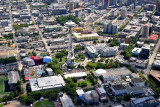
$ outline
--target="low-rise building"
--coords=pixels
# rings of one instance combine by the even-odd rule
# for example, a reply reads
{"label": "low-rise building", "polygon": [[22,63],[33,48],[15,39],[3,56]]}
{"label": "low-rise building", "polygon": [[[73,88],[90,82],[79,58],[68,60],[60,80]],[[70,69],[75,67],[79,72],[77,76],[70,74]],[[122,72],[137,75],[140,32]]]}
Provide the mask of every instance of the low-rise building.
{"label": "low-rise building", "polygon": [[32,78],[29,80],[32,92],[33,91],[37,91],[49,89],[58,88],[63,88],[61,87],[65,86],[65,82],[62,77],[63,76],[59,75],[57,76],[52,76],[46,77],[36,78]]}
{"label": "low-rise building", "polygon": [[140,78],[132,78],[131,83],[135,86],[143,86],[141,87],[145,86],[145,82]]}
{"label": "low-rise building", "polygon": [[132,50],[132,54],[131,52],[132,56],[139,56],[142,49],[140,48],[136,48],[136,47]]}
{"label": "low-rise building", "polygon": [[56,25],[48,25],[50,26],[45,26],[45,28],[44,29],[49,32],[53,32],[54,30],[54,32],[61,31],[62,30],[62,26]]}
{"label": "low-rise building", "polygon": [[64,95],[61,97],[60,96],[60,100],[61,102],[63,107],[75,107],[73,103],[71,98],[69,98],[71,97],[66,94],[62,94]]}
{"label": "low-rise building", "polygon": [[151,34],[148,39],[150,42],[155,43],[157,42],[158,36],[159,35]]}
{"label": "low-rise building", "polygon": [[135,98],[131,98],[131,105],[134,107],[141,107],[145,106],[152,107],[158,107],[160,105],[160,101],[159,103],[153,96],[148,96],[150,97]]}
{"label": "low-rise building", "polygon": [[130,76],[131,75],[131,71],[129,70],[125,67],[120,67],[122,68],[117,68],[107,69],[107,72],[102,74],[101,76],[103,80],[103,82],[112,81],[113,81],[120,78],[127,76]]}
{"label": "low-rise building", "polygon": [[64,76],[66,80],[68,77],[72,77],[70,78],[74,77],[78,78],[82,78],[87,76],[86,72],[78,72],[74,73],[66,74]]}
{"label": "low-rise building", "polygon": [[97,40],[99,37],[100,36],[96,33],[86,34],[77,33],[73,33],[73,38],[77,41],[82,41],[93,40]]}
{"label": "low-rise building", "polygon": [[127,93],[127,94],[132,95],[140,95],[145,94],[144,89],[143,91],[143,87],[139,86],[135,86],[133,87],[129,87],[126,89]]}
{"label": "low-rise building", "polygon": [[8,73],[8,83],[10,87],[11,90],[15,88],[14,87],[18,82],[20,80],[19,73],[16,71],[11,71],[9,72]]}
{"label": "low-rise building", "polygon": [[90,56],[89,57],[93,58],[97,58],[98,57],[98,53],[95,47],[91,46],[87,46],[85,49],[86,53]]}
{"label": "low-rise building", "polygon": [[149,77],[154,80],[156,84],[160,86],[160,71],[152,70],[151,69],[150,76]]}
{"label": "low-rise building", "polygon": [[121,84],[115,84],[117,85],[112,85],[111,88],[113,94],[117,96],[118,95],[123,95],[127,93],[126,90],[125,86],[124,86]]}
{"label": "low-rise building", "polygon": [[116,55],[118,50],[118,48],[116,47],[106,47],[103,49],[99,51],[101,52],[98,52],[102,55],[100,56],[107,57],[111,57]]}
{"label": "low-rise building", "polygon": [[120,49],[123,50],[125,50],[129,45],[130,44],[122,43],[120,45]]}
{"label": "low-rise building", "polygon": [[108,100],[106,96],[107,96],[105,89],[102,87],[98,87],[100,88],[96,88],[96,92],[97,92],[100,98],[100,101],[103,102],[107,102]]}

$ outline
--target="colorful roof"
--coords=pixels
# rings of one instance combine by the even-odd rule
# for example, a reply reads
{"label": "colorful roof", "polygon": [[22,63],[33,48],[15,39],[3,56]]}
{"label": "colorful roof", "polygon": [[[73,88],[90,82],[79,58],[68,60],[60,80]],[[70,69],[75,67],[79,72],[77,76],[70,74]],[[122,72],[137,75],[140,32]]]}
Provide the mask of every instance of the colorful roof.
{"label": "colorful roof", "polygon": [[152,34],[151,34],[148,39],[149,40],[157,40],[158,39],[158,35]]}

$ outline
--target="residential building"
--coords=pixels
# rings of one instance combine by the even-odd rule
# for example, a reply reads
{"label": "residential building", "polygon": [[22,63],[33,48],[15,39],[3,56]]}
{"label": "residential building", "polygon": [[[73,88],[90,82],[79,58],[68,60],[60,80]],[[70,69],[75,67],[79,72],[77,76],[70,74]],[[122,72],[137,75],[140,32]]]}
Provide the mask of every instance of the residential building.
{"label": "residential building", "polygon": [[150,54],[150,45],[144,45],[142,48],[141,52],[140,53],[141,58],[149,58]]}
{"label": "residential building", "polygon": [[149,29],[150,29],[149,25],[143,25],[142,32],[142,37],[147,39],[149,35]]}
{"label": "residential building", "polygon": [[20,81],[20,79],[18,71],[12,71],[8,72],[8,83],[10,87],[10,90],[13,90],[15,85],[19,82],[17,81]]}
{"label": "residential building", "polygon": [[132,53],[132,56],[139,56],[142,49],[140,48],[135,47],[132,51],[131,55]]}
{"label": "residential building", "polygon": [[36,78],[32,78],[29,80],[32,92],[33,91],[39,91],[48,89],[61,88],[64,86],[65,86],[65,82],[62,77],[63,76],[60,75],[56,76],[52,76],[46,77]]}
{"label": "residential building", "polygon": [[126,7],[122,7],[121,12],[121,17],[120,15],[121,19],[125,19],[127,16],[127,11]]}
{"label": "residential building", "polygon": [[116,25],[111,23],[107,23],[105,24],[104,25],[103,32],[107,34],[117,34],[118,32],[118,25]]}
{"label": "residential building", "polygon": [[54,32],[61,31],[62,30],[62,26],[56,25],[48,25],[50,26],[45,26],[45,28],[44,29],[49,32]]}
{"label": "residential building", "polygon": [[92,90],[91,93],[92,98],[93,96],[94,103],[99,103],[99,96],[95,90]]}

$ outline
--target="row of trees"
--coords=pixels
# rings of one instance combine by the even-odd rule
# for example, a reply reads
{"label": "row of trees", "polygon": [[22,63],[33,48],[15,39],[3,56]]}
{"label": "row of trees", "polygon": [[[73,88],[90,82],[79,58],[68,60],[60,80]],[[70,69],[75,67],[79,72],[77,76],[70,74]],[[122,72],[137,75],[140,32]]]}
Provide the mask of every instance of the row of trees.
{"label": "row of trees", "polygon": [[80,45],[81,44],[79,44],[75,46],[74,51],[77,52],[78,52],[85,49],[85,47]]}
{"label": "row of trees", "polygon": [[86,68],[89,69],[98,69],[102,68],[103,69],[116,68],[120,66],[120,65],[117,61],[113,62],[115,61],[110,61],[106,60],[105,62],[107,63],[103,63],[97,62],[98,63],[94,62],[88,62]]}
{"label": "row of trees", "polygon": [[25,104],[31,104],[37,100],[38,100],[42,97],[51,99],[52,100],[56,100],[58,97],[60,90],[58,89],[53,89],[49,90],[43,91],[38,91],[30,92],[26,95],[22,95],[18,98]]}
{"label": "row of trees", "polygon": [[15,56],[12,56],[8,58],[1,58],[0,60],[0,64],[5,64],[10,63],[18,61],[17,60]]}
{"label": "row of trees", "polygon": [[3,35],[4,38],[7,39],[13,39],[13,33],[11,33]]}

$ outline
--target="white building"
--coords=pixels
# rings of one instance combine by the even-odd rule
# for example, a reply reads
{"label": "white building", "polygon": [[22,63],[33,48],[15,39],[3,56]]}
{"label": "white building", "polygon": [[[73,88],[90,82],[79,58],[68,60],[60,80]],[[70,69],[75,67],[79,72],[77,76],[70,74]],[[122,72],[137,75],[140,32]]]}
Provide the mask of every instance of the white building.
{"label": "white building", "polygon": [[122,43],[120,45],[120,49],[123,50],[125,50],[129,45],[130,44]]}
{"label": "white building", "polygon": [[53,76],[45,77],[37,78],[33,78],[29,80],[32,92],[33,91],[38,91],[43,90],[56,88],[60,88],[64,86],[65,86],[65,82],[62,77],[63,76],[59,75],[57,76]]}
{"label": "white building", "polygon": [[107,69],[107,72],[102,74],[103,75],[101,75],[104,82],[111,81],[112,81],[122,78],[120,77],[130,76],[131,75],[131,71],[129,70],[125,67],[120,67],[122,68],[117,68]]}
{"label": "white building", "polygon": [[67,79],[68,77],[72,77],[70,78],[74,77],[79,78],[86,77],[88,75],[84,72],[75,72],[77,73],[72,73],[64,75],[65,79]]}
{"label": "white building", "polygon": [[114,56],[117,54],[118,48],[116,47],[106,47],[100,51],[101,56],[105,57],[109,57]]}
{"label": "white building", "polygon": [[98,53],[95,47],[91,46],[87,46],[85,49],[86,53],[90,56],[88,57],[94,58],[98,57]]}
{"label": "white building", "polygon": [[153,66],[157,68],[160,68],[160,60],[155,60]]}

